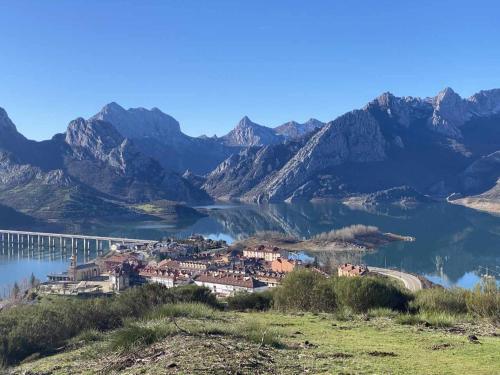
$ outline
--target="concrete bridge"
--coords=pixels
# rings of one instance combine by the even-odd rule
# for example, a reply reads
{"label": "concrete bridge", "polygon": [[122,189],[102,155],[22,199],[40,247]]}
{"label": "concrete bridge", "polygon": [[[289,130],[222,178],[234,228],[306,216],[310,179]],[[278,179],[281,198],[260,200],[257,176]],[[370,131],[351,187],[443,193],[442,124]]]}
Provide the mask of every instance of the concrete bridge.
{"label": "concrete bridge", "polygon": [[79,244],[84,251],[90,250],[92,243],[97,251],[102,251],[106,243],[109,250],[113,244],[145,244],[156,243],[157,241],[151,240],[111,237],[58,233],[33,232],[27,231],[5,230],[0,229],[0,243],[5,244],[7,241],[7,246],[12,246],[16,244],[23,247],[45,247],[54,248],[58,246],[63,249],[69,248],[73,251],[78,250]]}

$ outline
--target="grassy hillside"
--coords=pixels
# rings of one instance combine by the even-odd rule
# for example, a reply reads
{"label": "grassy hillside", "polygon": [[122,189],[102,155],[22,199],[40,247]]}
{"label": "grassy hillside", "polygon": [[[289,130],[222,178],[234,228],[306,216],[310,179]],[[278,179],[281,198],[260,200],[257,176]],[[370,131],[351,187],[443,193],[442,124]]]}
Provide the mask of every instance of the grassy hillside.
{"label": "grassy hillside", "polygon": [[238,294],[220,301],[208,289],[192,285],[167,289],[159,284],[147,284],[107,298],[77,299],[51,296],[39,297],[34,290],[26,295],[24,302],[0,312],[0,367],[13,374],[156,374],[160,373],[197,374],[336,374],[340,373],[359,374],[497,374],[500,363],[500,289],[493,280],[486,280],[471,291],[460,289],[430,289],[411,294],[389,280],[373,277],[356,278],[342,277],[327,277],[310,270],[298,270],[287,275],[281,285],[271,291],[251,294]]}
{"label": "grassy hillside", "polygon": [[[493,336],[494,328],[465,321],[453,327],[441,328],[428,327],[424,324],[408,325],[397,315],[380,309],[369,314],[349,317],[329,314],[286,314],[274,312],[224,312],[215,310],[205,305],[179,304],[161,308],[145,318],[128,322],[124,328],[106,334],[88,331],[75,338],[65,351],[55,355],[23,364],[13,369],[12,374],[157,374],[161,373],[184,374],[304,374],[330,374],[334,373],[365,374],[381,373],[400,374],[496,374],[500,366],[500,338]],[[480,343],[472,343],[467,337],[471,334],[477,334]]]}
{"label": "grassy hillside", "polygon": [[0,203],[14,208],[23,213],[42,219],[54,220],[71,219],[90,219],[106,217],[138,217],[140,214],[128,209],[128,208],[106,200],[94,192],[90,190],[76,186],[64,187],[45,184],[30,183],[16,188],[0,190]]}

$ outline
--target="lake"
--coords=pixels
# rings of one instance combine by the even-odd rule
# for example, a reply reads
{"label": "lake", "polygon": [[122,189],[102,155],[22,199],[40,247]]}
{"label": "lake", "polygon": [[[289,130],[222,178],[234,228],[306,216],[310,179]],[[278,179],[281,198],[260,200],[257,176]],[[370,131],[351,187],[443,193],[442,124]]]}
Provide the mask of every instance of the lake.
{"label": "lake", "polygon": [[[316,256],[321,263],[347,261],[377,266],[397,268],[424,275],[432,281],[448,287],[455,286],[471,288],[480,280],[481,275],[488,273],[498,276],[500,272],[500,217],[445,203],[433,203],[406,210],[393,206],[384,206],[369,210],[352,209],[339,203],[309,203],[273,204],[263,206],[247,205],[222,205],[203,207],[209,215],[192,222],[179,225],[159,221],[149,222],[105,222],[101,223],[61,225],[42,228],[23,227],[19,224],[16,229],[30,230],[61,231],[73,233],[148,239],[158,239],[168,236],[185,237],[195,233],[215,239],[222,239],[229,242],[246,237],[261,231],[277,231],[304,238],[323,232],[354,224],[375,225],[383,231],[416,237],[416,242],[403,242],[393,243],[364,255],[320,253]],[[46,274],[66,270],[71,254],[59,249],[8,249],[0,244],[0,295],[5,294],[15,281],[22,282],[29,279],[32,272],[41,280],[46,280]],[[11,228],[7,223],[0,223],[0,229]],[[80,253],[79,262],[86,261]],[[91,252],[90,257],[96,256]]]}

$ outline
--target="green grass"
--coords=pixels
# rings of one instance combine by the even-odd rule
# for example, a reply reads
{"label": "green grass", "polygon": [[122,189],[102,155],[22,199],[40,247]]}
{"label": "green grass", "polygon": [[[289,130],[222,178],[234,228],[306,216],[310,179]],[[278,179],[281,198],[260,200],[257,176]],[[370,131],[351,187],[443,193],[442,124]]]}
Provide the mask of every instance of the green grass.
{"label": "green grass", "polygon": [[162,209],[154,204],[146,203],[147,204],[142,204],[134,205],[133,207],[136,209],[145,213],[152,214],[158,214],[162,212]]}
{"label": "green grass", "polygon": [[177,318],[182,317],[186,318],[203,319],[216,319],[218,316],[218,311],[209,306],[205,304],[197,303],[178,303],[174,304],[168,304],[160,306],[154,309],[150,315],[150,318],[170,318],[172,317]]}
{"label": "green grass", "polygon": [[109,346],[112,351],[116,351],[127,350],[138,347],[152,344],[161,338],[160,334],[152,328],[136,325],[130,325],[117,330],[111,336],[110,342],[110,346]]}
{"label": "green grass", "polygon": [[400,314],[395,316],[395,321],[401,324],[410,325],[416,325],[421,324],[433,327],[444,328],[453,326],[460,322],[467,322],[471,318],[464,314],[458,315],[451,314],[446,312],[434,313],[436,312],[424,312],[417,314]]}
{"label": "green grass", "polygon": [[[79,339],[87,344],[59,354],[24,364],[14,369],[14,375],[26,371],[56,374],[95,374],[99,373],[122,374],[146,374],[165,373],[165,368],[175,368],[174,373],[221,373],[334,374],[338,373],[361,374],[498,374],[499,362],[500,338],[477,333],[494,330],[493,326],[481,327],[478,322],[461,322],[462,317],[450,316],[397,315],[389,310],[377,309],[363,315],[350,315],[339,321],[333,314],[285,314],[274,312],[234,313],[201,308],[195,304],[180,304],[175,308],[159,309],[156,314],[144,319],[128,322],[125,327],[106,334],[95,332],[82,333]],[[459,323],[470,328],[460,333],[452,333],[447,327]],[[472,333],[478,334],[480,344],[470,343],[466,337]],[[424,321],[433,321],[433,326],[415,325]]]}

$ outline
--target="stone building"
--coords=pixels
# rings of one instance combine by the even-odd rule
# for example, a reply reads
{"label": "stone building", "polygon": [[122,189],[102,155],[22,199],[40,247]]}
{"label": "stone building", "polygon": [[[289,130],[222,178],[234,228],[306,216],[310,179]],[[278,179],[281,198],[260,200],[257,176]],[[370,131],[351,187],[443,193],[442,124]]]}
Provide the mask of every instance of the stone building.
{"label": "stone building", "polygon": [[292,260],[284,258],[279,258],[271,262],[271,269],[273,272],[284,273],[288,273],[293,271],[303,264],[301,263],[303,262],[296,260]]}
{"label": "stone building", "polygon": [[268,262],[271,262],[281,257],[281,250],[277,247],[271,247],[263,245],[254,248],[250,247],[243,250],[243,257],[248,258],[263,259]]}
{"label": "stone building", "polygon": [[261,291],[268,289],[268,285],[265,283],[260,281],[253,277],[241,275],[222,273],[206,273],[195,277],[194,281],[196,285],[207,287],[209,289],[215,294],[222,297],[230,296],[238,292],[247,292],[251,293]]}
{"label": "stone building", "polygon": [[353,277],[366,275],[368,273],[368,269],[366,266],[360,265],[355,265],[348,263],[347,263],[340,265],[338,268],[338,275],[341,276]]}

